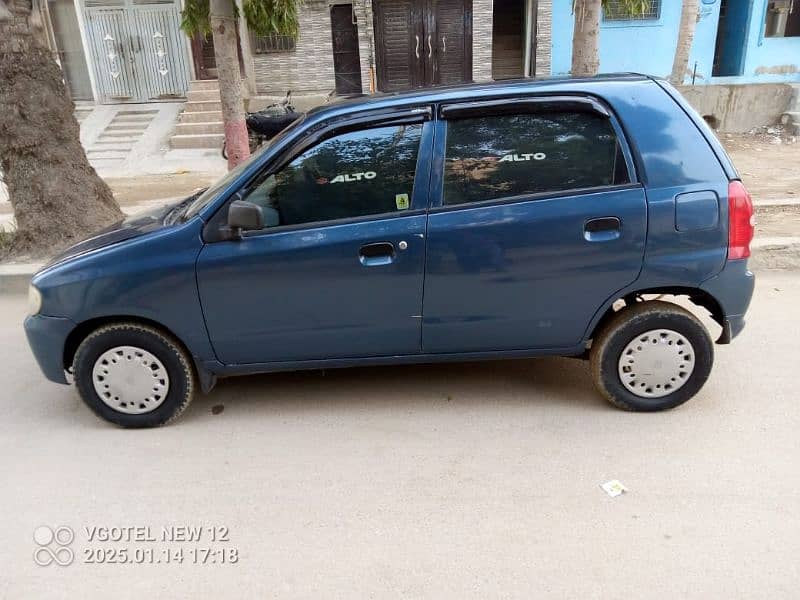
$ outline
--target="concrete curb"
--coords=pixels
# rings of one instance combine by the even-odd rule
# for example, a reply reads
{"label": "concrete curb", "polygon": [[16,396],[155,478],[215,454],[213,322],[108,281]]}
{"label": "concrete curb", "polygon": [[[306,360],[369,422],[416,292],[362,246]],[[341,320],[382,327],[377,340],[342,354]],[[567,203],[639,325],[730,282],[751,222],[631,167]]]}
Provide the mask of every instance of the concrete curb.
{"label": "concrete curb", "polygon": [[0,265],[0,294],[25,294],[32,277],[41,267],[42,265],[38,263],[12,263]]}

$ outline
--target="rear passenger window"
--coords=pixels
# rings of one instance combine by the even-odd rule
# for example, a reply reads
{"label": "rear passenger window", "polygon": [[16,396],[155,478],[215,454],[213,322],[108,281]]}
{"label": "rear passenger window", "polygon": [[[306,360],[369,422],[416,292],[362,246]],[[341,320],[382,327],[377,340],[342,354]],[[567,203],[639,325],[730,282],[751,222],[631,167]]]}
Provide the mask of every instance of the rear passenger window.
{"label": "rear passenger window", "polygon": [[476,202],[522,195],[608,186],[629,183],[629,174],[614,130],[608,118],[591,113],[573,112],[549,112],[530,114],[502,115],[448,120],[447,127],[444,185],[444,205]]}
{"label": "rear passenger window", "polygon": [[293,225],[409,210],[411,200],[422,128],[420,124],[376,128],[344,133],[323,141],[300,154],[281,170],[268,176],[251,189],[246,199],[261,206],[265,210],[267,226]]}

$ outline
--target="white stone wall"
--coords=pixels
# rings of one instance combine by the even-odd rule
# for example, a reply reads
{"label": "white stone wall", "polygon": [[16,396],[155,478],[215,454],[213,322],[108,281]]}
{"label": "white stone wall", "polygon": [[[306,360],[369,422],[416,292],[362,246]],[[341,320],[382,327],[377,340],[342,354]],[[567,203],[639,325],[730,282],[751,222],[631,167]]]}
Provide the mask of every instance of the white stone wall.
{"label": "white stone wall", "polygon": [[536,42],[535,73],[537,77],[548,77],[551,73],[552,37],[552,0],[538,0],[537,13]]}
{"label": "white stone wall", "polygon": [[[362,84],[362,89],[364,93],[368,93],[376,91],[377,81],[374,42],[374,26],[372,0],[352,0],[357,21]],[[372,84],[373,88],[369,87],[372,76]]]}
{"label": "white stone wall", "polygon": [[473,81],[478,82],[492,81],[492,38],[493,16],[493,5],[492,0],[473,0],[473,17],[472,21],[473,31]]}
{"label": "white stone wall", "polygon": [[326,94],[335,88],[330,11],[328,3],[324,1],[308,0],[299,8],[299,34],[294,51],[265,54],[253,54],[253,60],[257,94],[281,95],[291,88],[296,94],[319,93]]}

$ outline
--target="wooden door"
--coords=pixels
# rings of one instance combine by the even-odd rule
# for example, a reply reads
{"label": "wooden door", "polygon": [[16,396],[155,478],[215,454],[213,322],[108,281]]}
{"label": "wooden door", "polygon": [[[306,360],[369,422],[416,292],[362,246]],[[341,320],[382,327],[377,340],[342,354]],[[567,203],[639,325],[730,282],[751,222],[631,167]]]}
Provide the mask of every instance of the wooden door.
{"label": "wooden door", "polygon": [[354,17],[352,4],[343,4],[331,6],[331,23],[335,86],[336,93],[341,95],[362,93],[362,86],[357,28]]}
{"label": "wooden door", "polygon": [[379,0],[374,6],[378,88],[382,91],[396,91],[425,86],[424,38],[423,5],[417,0]]}
{"label": "wooden door", "polygon": [[472,0],[430,0],[432,6],[430,10],[432,21],[428,34],[434,39],[427,37],[425,41],[430,43],[433,50],[431,84],[456,84],[471,80],[472,66],[471,62],[472,32]]}
{"label": "wooden door", "polygon": [[396,91],[438,84],[453,84],[471,80],[472,10],[472,0],[375,0],[374,27],[376,34],[378,88],[383,91]]}

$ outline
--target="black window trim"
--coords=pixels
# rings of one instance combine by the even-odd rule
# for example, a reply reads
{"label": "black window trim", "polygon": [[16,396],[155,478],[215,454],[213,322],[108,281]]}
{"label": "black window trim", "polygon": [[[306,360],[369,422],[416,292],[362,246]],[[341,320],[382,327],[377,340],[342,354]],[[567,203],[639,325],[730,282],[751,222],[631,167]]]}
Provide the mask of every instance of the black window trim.
{"label": "black window trim", "polygon": [[[443,125],[443,138],[433,151],[440,154],[437,168],[439,172],[431,178],[436,180],[438,189],[431,189],[430,196],[429,212],[444,212],[448,210],[461,210],[476,206],[489,206],[493,204],[506,204],[540,200],[610,191],[640,188],[643,186],[631,144],[620,121],[612,109],[598,97],[582,94],[544,94],[536,96],[520,96],[496,98],[478,101],[449,101],[439,105],[437,113],[438,118]],[[576,188],[494,198],[481,201],[444,205],[444,171],[446,160],[447,121],[482,116],[544,112],[564,112],[564,110],[593,113],[608,119],[620,145],[630,179],[630,183],[584,188]]]}
{"label": "black window trim", "polygon": [[600,101],[588,96],[554,95],[505,98],[467,102],[450,103],[442,104],[439,111],[441,118],[447,120],[471,118],[477,116],[490,116],[528,112],[532,113],[543,112],[587,112],[610,118],[612,114]]}
{"label": "black window trim", "polygon": [[[411,106],[407,105],[395,108],[349,114],[313,125],[307,130],[301,133],[299,138],[291,142],[266,164],[225,201],[203,227],[202,236],[204,243],[231,241],[221,231],[221,227],[226,223],[228,206],[233,201],[241,199],[255,181],[276,173],[305,151],[329,138],[352,131],[370,129],[396,125],[423,124],[433,120],[433,108],[429,103]],[[242,232],[242,238],[250,238],[292,231],[348,224],[424,214],[426,208],[395,212],[388,212],[329,220],[287,225],[283,225]],[[423,130],[415,168],[414,183],[411,194],[412,200],[418,183],[427,187],[427,180],[417,182],[420,162],[423,157],[422,145],[425,141]]]}

